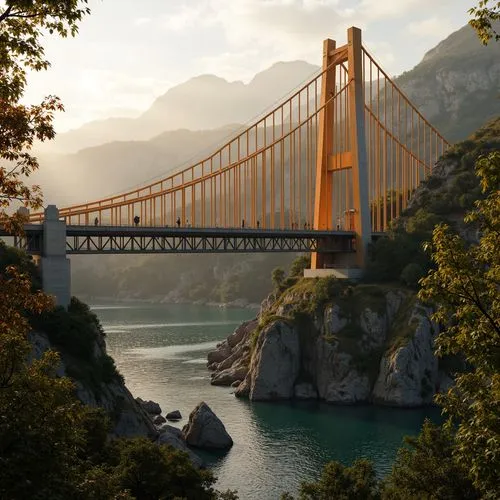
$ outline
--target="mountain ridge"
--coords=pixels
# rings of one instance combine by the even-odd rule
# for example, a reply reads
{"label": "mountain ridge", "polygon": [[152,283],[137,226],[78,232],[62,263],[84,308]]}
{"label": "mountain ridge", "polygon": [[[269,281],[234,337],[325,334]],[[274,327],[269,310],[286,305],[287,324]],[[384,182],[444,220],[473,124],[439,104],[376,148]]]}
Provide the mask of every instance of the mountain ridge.
{"label": "mountain ridge", "polygon": [[57,135],[54,143],[38,146],[41,152],[73,153],[83,149],[119,140],[149,140],[166,131],[184,129],[199,131],[221,128],[230,123],[247,123],[260,113],[306,80],[318,67],[304,61],[279,62],[256,74],[248,84],[238,81],[230,82],[216,75],[199,75],[169,89],[155,100],[150,107],[136,118],[122,117],[115,117],[89,122],[78,128]]}

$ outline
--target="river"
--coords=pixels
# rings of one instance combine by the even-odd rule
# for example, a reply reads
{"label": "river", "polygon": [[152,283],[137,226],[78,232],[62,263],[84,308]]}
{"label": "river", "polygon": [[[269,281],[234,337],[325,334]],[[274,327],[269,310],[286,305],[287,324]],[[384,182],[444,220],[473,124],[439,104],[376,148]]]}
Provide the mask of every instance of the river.
{"label": "river", "polygon": [[114,359],[134,396],[159,402],[164,414],[175,409],[181,410],[183,420],[176,425],[181,428],[187,421],[190,411],[201,401],[205,401],[222,420],[234,441],[232,449],[225,455],[203,455],[218,478],[217,489],[237,489],[241,500],[277,500],[285,490],[295,494],[301,481],[317,478],[324,464],[333,458],[348,464],[358,457],[366,457],[373,460],[379,475],[386,473],[390,468],[404,435],[417,433],[425,417],[436,412],[428,410],[404,410],[367,406],[343,407],[312,403],[253,403],[236,399],[231,393],[233,389],[209,385],[210,375],[206,368],[206,355],[242,321],[254,316],[256,312],[243,309],[222,309],[211,307],[188,305],[129,303],[96,304],[91,307],[99,318],[107,335],[108,352]]}

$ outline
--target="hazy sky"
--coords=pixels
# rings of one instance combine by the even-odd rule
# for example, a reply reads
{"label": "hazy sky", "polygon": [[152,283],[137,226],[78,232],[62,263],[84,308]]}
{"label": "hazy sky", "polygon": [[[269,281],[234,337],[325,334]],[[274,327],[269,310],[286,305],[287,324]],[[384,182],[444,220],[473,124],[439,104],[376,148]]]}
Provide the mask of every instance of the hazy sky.
{"label": "hazy sky", "polygon": [[28,99],[32,102],[47,94],[58,94],[64,101],[66,112],[56,118],[57,129],[61,131],[76,127],[88,121],[113,116],[133,116],[148,108],[155,98],[173,86],[199,74],[212,73],[230,80],[248,81],[257,73],[275,62],[301,59],[319,65],[323,39],[329,37],[344,44],[348,25],[363,28],[364,43],[392,76],[409,69],[419,62],[425,52],[468,21],[467,9],[477,2],[470,0],[88,0],[93,12],[81,25],[80,34],[74,39],[46,39],[47,55],[53,66],[48,72],[31,77]]}

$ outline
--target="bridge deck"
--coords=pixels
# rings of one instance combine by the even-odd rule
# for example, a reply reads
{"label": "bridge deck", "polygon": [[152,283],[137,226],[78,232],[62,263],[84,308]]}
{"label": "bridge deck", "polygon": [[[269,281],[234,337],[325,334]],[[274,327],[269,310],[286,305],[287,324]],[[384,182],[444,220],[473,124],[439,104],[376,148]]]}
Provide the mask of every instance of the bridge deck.
{"label": "bridge deck", "polygon": [[[350,253],[355,251],[353,244],[355,233],[351,231],[321,231],[297,229],[231,228],[148,227],[134,226],[94,226],[70,225],[66,228],[66,248],[67,254],[187,253],[226,253],[285,252],[311,252]],[[30,224],[25,226],[25,238],[15,244],[33,254],[41,254],[43,247],[43,224]],[[5,232],[0,232],[0,236],[8,236]]]}

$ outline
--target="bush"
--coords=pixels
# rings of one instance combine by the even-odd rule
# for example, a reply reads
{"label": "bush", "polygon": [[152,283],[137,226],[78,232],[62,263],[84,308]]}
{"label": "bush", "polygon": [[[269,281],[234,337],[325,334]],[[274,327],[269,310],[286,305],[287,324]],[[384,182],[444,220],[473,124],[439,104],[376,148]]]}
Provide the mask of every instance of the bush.
{"label": "bush", "polygon": [[289,277],[295,277],[302,278],[304,270],[310,268],[311,262],[311,258],[310,254],[306,254],[308,255],[303,255],[297,258],[292,262],[289,273]]}
{"label": "bush", "polygon": [[315,284],[314,303],[314,308],[318,308],[325,304],[330,300],[340,295],[342,287],[338,279],[332,276],[327,277],[318,279]]}
{"label": "bush", "polygon": [[124,383],[124,379],[123,375],[119,373],[116,367],[115,362],[113,358],[107,354],[105,354],[99,358],[100,378],[104,383],[110,383],[116,381]]}
{"label": "bush", "polygon": [[384,482],[384,498],[398,499],[417,498],[440,499],[450,499],[459,498],[464,500],[480,498],[477,492],[474,488],[464,467],[453,458],[453,431],[433,424],[426,419],[419,437],[408,437],[404,439],[409,447],[400,448],[396,461],[390,474]]}
{"label": "bush", "polygon": [[[354,462],[352,466],[347,467],[338,462],[333,461],[328,463],[324,468],[320,479],[316,482],[312,483],[304,482],[301,484],[299,497],[300,500],[351,500],[360,499],[367,500],[380,498],[375,472],[372,463],[365,459],[359,459]],[[293,498],[289,493],[285,493],[281,499],[292,500]]]}
{"label": "bush", "polygon": [[281,290],[285,276],[285,272],[283,268],[281,267],[277,267],[272,271],[272,275],[271,277],[273,285],[276,291],[277,290]]}
{"label": "bush", "polygon": [[59,349],[72,356],[78,359],[89,361],[93,358],[94,350],[94,344],[100,335],[105,336],[102,328],[96,316],[90,311],[89,307],[73,297],[70,305],[67,311],[62,307],[58,307],[51,311],[44,312],[39,316],[31,317],[31,323],[35,329],[45,332],[48,336],[51,343]]}
{"label": "bush", "polygon": [[109,472],[108,483],[113,486],[117,493],[126,490],[137,500],[186,498],[200,500],[214,500],[218,497],[212,485],[216,482],[211,472],[195,468],[186,453],[176,450],[169,446],[159,446],[144,438],[136,438],[132,439],[121,439],[111,442],[106,453],[107,459],[107,465],[112,467]]}
{"label": "bush", "polygon": [[14,266],[22,273],[26,273],[30,276],[33,286],[33,291],[42,289],[40,270],[35,264],[31,256],[21,250],[8,246],[4,242],[0,240],[0,273],[3,273],[8,266]]}

